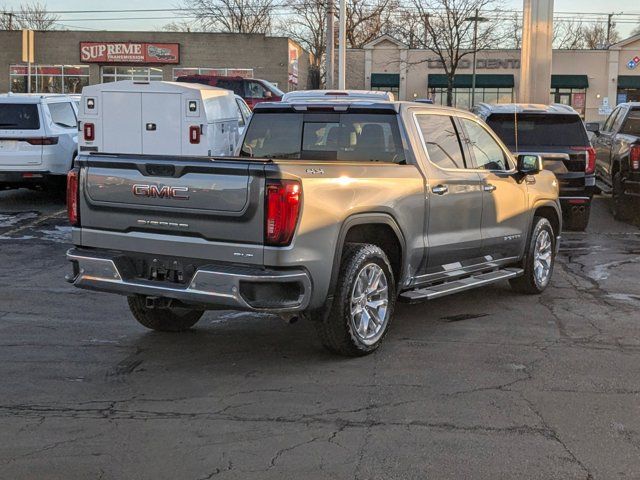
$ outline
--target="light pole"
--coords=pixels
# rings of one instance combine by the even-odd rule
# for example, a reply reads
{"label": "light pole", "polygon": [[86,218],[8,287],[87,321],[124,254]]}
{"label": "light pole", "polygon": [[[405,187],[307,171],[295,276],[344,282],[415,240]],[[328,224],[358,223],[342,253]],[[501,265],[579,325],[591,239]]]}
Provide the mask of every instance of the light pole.
{"label": "light pole", "polygon": [[342,90],[346,89],[346,0],[340,0],[339,5],[339,44],[338,67],[338,89]]}
{"label": "light pole", "polygon": [[475,15],[472,17],[465,18],[465,21],[474,21],[473,42],[472,81],[471,98],[471,103],[470,107],[473,108],[475,105],[476,74],[476,67],[477,45],[477,37],[478,23],[488,21],[488,19],[484,17],[479,17],[479,11],[477,8],[475,11]]}

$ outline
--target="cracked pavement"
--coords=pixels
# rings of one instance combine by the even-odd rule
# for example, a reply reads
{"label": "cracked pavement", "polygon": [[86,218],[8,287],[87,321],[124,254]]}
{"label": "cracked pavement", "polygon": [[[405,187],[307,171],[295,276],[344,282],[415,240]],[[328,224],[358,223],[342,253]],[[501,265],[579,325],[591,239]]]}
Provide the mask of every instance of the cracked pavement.
{"label": "cracked pavement", "polygon": [[147,331],[130,316],[124,298],[72,289],[63,279],[69,268],[64,258],[68,240],[62,203],[37,192],[0,192],[0,250],[4,267],[0,272],[0,478],[16,479],[361,479],[591,479],[640,478],[640,229],[614,221],[607,210],[609,198],[597,198],[588,234],[566,232],[551,286],[541,297],[513,294],[507,282],[418,305],[401,305],[384,346],[372,356],[356,359],[337,358],[323,350],[307,322],[288,325],[272,316],[232,312],[208,312],[192,332],[171,335]]}

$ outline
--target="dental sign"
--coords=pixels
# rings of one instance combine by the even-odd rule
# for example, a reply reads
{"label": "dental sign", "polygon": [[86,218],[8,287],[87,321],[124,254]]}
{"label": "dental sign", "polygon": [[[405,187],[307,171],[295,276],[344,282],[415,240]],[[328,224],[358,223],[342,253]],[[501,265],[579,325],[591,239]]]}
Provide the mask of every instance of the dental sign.
{"label": "dental sign", "polygon": [[119,42],[80,42],[80,61],[86,63],[128,63],[161,64],[175,64],[179,63],[179,44],[175,43]]}

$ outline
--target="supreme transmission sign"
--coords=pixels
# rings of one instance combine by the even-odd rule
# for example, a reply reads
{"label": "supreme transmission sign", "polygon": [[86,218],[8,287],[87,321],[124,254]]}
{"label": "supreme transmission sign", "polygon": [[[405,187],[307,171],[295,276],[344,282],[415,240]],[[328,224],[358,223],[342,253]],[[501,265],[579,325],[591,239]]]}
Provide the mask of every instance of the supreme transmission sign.
{"label": "supreme transmission sign", "polygon": [[179,63],[179,44],[175,43],[119,42],[80,42],[80,61],[87,63],[133,63],[156,64],[175,64]]}

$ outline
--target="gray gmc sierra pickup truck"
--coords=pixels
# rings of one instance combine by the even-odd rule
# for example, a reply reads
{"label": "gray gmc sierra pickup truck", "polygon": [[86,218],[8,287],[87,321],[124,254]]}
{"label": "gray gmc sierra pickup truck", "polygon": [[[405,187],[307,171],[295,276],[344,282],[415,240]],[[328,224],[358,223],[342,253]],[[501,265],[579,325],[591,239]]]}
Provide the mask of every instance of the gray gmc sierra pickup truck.
{"label": "gray gmc sierra pickup truck", "polygon": [[404,102],[342,100],[299,103],[265,103],[257,105],[236,157],[224,158],[174,157],[97,153],[79,156],[68,178],[68,207],[75,247],[67,252],[74,269],[66,278],[77,287],[126,295],[134,317],[146,327],[175,332],[192,327],[207,309],[234,309],[277,313],[287,319],[303,316],[315,322],[323,345],[344,355],[363,355],[376,350],[388,330],[396,301],[420,302],[509,278],[513,288],[524,293],[541,293],[551,280],[562,220],[555,175],[542,169],[542,158],[531,154],[514,157],[489,128],[473,114],[457,110]]}

